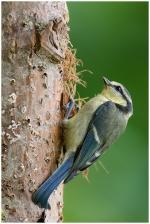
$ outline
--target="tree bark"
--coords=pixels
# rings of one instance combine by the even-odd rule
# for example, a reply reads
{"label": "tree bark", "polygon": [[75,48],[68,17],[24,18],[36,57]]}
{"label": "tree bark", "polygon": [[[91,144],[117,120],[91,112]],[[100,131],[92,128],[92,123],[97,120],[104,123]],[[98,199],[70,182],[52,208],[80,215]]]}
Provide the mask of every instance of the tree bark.
{"label": "tree bark", "polygon": [[60,122],[62,118],[62,108],[63,78],[61,65],[64,60],[68,42],[67,23],[69,19],[66,4],[63,2],[48,2],[2,2],[2,98],[3,96],[2,105],[2,179],[2,213],[4,222],[38,222],[39,219],[42,222],[61,222],[62,218],[63,196],[63,185],[59,186],[50,199],[51,209],[44,211],[32,203],[31,195],[46,178],[56,169],[62,145]]}

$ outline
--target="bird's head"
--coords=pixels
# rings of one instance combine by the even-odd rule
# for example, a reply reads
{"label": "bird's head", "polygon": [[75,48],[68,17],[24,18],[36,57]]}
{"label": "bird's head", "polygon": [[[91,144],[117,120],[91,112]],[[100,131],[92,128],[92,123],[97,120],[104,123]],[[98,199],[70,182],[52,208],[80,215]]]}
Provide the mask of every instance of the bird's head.
{"label": "bird's head", "polygon": [[117,82],[108,80],[106,77],[103,77],[104,82],[105,86],[102,92],[102,95],[106,97],[109,100],[127,109],[128,110],[127,112],[132,114],[132,101],[131,96],[127,89],[121,84]]}

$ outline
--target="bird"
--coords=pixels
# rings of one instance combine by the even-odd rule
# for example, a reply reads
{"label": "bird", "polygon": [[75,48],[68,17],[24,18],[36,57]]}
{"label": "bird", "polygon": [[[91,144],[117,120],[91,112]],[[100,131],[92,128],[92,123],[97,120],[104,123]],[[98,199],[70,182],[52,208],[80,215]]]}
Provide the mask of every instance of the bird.
{"label": "bird", "polygon": [[64,141],[63,146],[65,153],[64,160],[56,170],[52,174],[32,195],[32,201],[41,208],[50,209],[50,205],[48,202],[49,197],[58,186],[61,183],[67,184],[70,181],[81,172],[91,166],[119,137],[125,130],[129,119],[133,113],[133,105],[130,93],[128,91],[123,85],[115,81],[111,81],[105,77],[103,77],[104,84],[104,88],[102,89],[101,93],[92,98],[82,106],[78,113],[69,119],[67,115],[63,121],[63,135]]}

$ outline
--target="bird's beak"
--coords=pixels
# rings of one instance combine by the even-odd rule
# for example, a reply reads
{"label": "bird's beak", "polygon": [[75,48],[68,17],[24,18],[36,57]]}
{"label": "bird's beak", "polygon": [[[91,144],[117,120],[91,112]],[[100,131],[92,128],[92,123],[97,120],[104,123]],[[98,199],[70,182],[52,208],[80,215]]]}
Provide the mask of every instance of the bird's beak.
{"label": "bird's beak", "polygon": [[111,82],[112,81],[110,81],[105,77],[103,77],[104,83],[107,87],[108,86],[112,85]]}

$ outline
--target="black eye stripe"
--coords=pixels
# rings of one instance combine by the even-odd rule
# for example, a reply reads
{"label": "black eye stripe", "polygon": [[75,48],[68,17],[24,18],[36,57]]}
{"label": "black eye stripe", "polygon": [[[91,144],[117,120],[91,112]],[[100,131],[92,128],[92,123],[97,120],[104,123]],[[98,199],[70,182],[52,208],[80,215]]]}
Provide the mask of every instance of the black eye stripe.
{"label": "black eye stripe", "polygon": [[127,98],[124,93],[121,87],[122,86],[114,86],[115,90],[121,94],[124,99],[128,99]]}
{"label": "black eye stripe", "polygon": [[119,86],[114,86],[117,91],[121,93],[122,93],[122,88]]}

